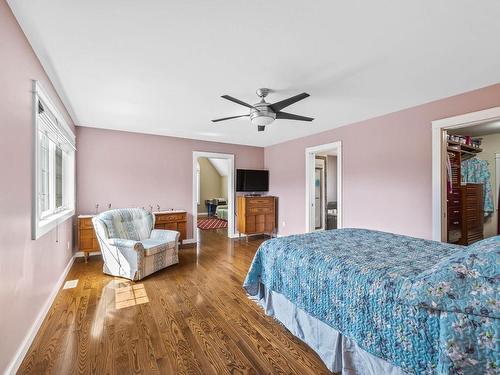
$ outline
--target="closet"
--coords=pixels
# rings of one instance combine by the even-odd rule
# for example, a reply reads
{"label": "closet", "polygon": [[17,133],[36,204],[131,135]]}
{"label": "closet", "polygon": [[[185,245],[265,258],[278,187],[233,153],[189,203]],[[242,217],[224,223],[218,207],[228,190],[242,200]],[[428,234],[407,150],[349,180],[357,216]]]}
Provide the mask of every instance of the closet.
{"label": "closet", "polygon": [[467,245],[483,239],[484,213],[483,208],[484,204],[483,187],[483,183],[475,183],[463,182],[462,177],[462,162],[474,157],[482,151],[478,143],[473,143],[470,137],[451,136],[448,134],[447,146],[447,242],[456,244]]}

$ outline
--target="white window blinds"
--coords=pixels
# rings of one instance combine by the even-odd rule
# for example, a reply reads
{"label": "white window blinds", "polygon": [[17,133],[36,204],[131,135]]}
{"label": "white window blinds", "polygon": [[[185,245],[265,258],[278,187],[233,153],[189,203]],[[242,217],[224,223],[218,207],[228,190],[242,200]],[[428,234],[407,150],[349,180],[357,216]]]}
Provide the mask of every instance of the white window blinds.
{"label": "white window blinds", "polygon": [[76,149],[75,140],[74,136],[69,134],[66,129],[62,126],[60,122],[54,114],[44,105],[43,101],[39,99],[38,102],[38,130],[43,133],[53,142],[57,145],[59,145],[63,148],[69,148]]}

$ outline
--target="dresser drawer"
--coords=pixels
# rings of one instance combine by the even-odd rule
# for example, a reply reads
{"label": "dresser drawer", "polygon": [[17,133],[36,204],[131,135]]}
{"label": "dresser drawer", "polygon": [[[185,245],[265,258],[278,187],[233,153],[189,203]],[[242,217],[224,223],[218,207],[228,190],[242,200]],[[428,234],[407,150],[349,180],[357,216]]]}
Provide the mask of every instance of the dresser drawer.
{"label": "dresser drawer", "polygon": [[259,207],[266,206],[272,207],[274,204],[274,198],[267,198],[264,197],[260,198],[247,198],[247,201],[248,207],[252,207],[259,206]]}
{"label": "dresser drawer", "polygon": [[92,218],[80,218],[79,221],[79,228],[93,228]]}
{"label": "dresser drawer", "polygon": [[80,227],[79,233],[79,237],[82,239],[88,239],[95,238],[95,232],[93,228],[87,228],[89,229],[81,228]]}
{"label": "dresser drawer", "polygon": [[272,206],[261,206],[259,207],[249,207],[248,209],[248,213],[251,214],[268,214],[273,213],[274,209]]}
{"label": "dresser drawer", "polygon": [[94,243],[95,239],[91,238],[80,238],[79,241],[79,250],[82,251],[91,251],[95,248]]}
{"label": "dresser drawer", "polygon": [[461,194],[461,190],[458,188],[457,187],[453,187],[452,190],[452,192],[449,192],[447,193],[448,199],[456,198],[460,198]]}
{"label": "dresser drawer", "polygon": [[185,221],[186,219],[186,214],[184,213],[180,213],[178,214],[159,214],[155,215],[155,222],[158,223],[165,223],[170,222]]}
{"label": "dresser drawer", "polygon": [[462,221],[460,218],[452,218],[454,219],[449,218],[448,221],[448,230],[459,229],[460,229]]}
{"label": "dresser drawer", "polygon": [[447,200],[447,204],[448,208],[453,208],[462,206],[461,205],[461,199],[459,198],[452,198],[454,199],[449,199]]}
{"label": "dresser drawer", "polygon": [[448,207],[448,218],[449,220],[454,219],[460,219],[462,215],[461,216],[461,211],[459,206],[457,207]]}

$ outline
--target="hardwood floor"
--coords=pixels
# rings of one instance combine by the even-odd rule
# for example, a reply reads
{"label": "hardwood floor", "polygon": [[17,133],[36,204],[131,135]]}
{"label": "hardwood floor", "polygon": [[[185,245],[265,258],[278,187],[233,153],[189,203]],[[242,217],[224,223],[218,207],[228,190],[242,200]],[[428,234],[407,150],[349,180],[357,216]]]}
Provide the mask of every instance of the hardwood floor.
{"label": "hardwood floor", "polygon": [[[66,280],[79,279],[77,288],[61,290],[17,373],[26,374],[234,374],[331,374],[314,352],[261,310],[256,304],[248,299],[241,286],[251,261],[261,240],[241,241],[227,239],[217,231],[200,231],[200,244],[196,247],[180,249],[180,263],[135,283],[102,274],[102,261],[100,257],[91,257],[87,264],[78,258]],[[115,300],[120,292],[140,291],[141,295],[120,298],[118,306]],[[147,296],[144,300],[144,289]]]}

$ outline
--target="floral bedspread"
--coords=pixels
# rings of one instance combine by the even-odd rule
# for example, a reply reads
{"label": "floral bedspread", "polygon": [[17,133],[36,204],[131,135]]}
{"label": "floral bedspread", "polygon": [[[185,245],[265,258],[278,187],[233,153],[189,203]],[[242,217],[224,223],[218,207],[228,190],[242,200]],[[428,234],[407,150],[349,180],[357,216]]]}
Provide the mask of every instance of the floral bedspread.
{"label": "floral bedspread", "polygon": [[[356,341],[359,346],[370,353],[415,374],[478,374],[497,373],[498,359],[498,319],[429,308],[401,298],[404,285],[412,285],[412,279],[453,254],[463,251],[465,247],[370,230],[356,229],[340,229],[274,239],[264,242],[257,251],[244,283],[244,287],[250,295],[255,296],[261,291],[260,284],[285,296],[298,307]],[[460,340],[466,336],[467,344]]]}

